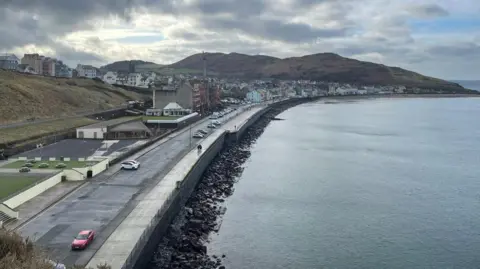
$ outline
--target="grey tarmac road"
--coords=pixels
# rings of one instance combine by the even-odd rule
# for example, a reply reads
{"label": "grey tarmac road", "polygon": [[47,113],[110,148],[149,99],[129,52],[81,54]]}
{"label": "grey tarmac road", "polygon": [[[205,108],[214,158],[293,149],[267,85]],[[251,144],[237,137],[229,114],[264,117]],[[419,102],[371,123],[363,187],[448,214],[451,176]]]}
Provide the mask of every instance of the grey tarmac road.
{"label": "grey tarmac road", "polygon": [[[193,147],[202,140],[192,138],[188,127],[178,135],[166,141],[137,159],[141,164],[140,170],[135,171],[109,170],[84,185],[74,192],[22,226],[18,230],[23,236],[27,236],[48,249],[51,254],[51,258],[69,265],[86,265],[96,251],[121,222],[133,209],[138,202],[143,190],[148,189],[155,184],[191,149],[190,140]],[[74,237],[80,230],[93,229],[98,233],[97,237],[91,245],[84,251],[71,251],[70,245]],[[211,121],[207,120],[192,128],[192,133],[199,129],[209,130],[205,126]],[[224,117],[229,118],[235,116],[235,111]]]}

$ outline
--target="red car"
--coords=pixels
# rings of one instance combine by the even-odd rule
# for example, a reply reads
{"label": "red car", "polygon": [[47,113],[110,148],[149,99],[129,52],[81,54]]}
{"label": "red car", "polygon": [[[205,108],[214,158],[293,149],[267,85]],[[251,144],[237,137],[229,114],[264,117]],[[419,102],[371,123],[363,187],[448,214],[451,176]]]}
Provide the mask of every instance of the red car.
{"label": "red car", "polygon": [[95,236],[95,232],[92,230],[85,230],[78,233],[80,234],[77,235],[72,243],[71,248],[73,250],[80,249],[84,249],[93,241]]}

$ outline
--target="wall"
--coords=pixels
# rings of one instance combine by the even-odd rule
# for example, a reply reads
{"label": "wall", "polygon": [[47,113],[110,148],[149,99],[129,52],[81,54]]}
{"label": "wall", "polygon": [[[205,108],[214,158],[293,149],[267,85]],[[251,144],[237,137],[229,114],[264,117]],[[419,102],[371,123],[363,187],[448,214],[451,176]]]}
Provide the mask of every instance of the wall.
{"label": "wall", "polygon": [[64,172],[60,172],[54,176],[37,183],[29,188],[18,194],[14,196],[9,198],[3,202],[6,205],[11,208],[15,208],[40,194],[61,182],[61,178]]}
{"label": "wall", "polygon": [[[3,203],[0,203],[0,212],[2,212],[8,216],[12,218],[18,218],[19,214],[17,211],[15,211],[11,208]],[[3,225],[0,225],[0,229],[2,226]]]}
{"label": "wall", "polygon": [[169,204],[165,207],[165,211],[161,213],[161,217],[150,235],[146,237],[146,241],[143,243],[143,247],[139,247],[137,252],[133,255],[132,260],[137,261],[125,268],[143,268],[150,259],[144,259],[139,257],[150,257],[154,251],[160,240],[165,233],[168,227],[179,211],[183,207],[198,183],[205,170],[210,164],[215,157],[222,149],[224,145],[225,133],[223,133],[209,148],[205,150],[202,156],[196,163],[184,179],[179,189],[171,194]]}
{"label": "wall", "polygon": [[[103,139],[103,137],[104,131],[106,132],[106,128],[104,128],[105,130],[102,130],[102,128],[85,128],[79,127],[81,128],[77,128],[76,132],[77,134],[77,138],[84,139]],[[83,132],[83,138],[80,134],[80,132]],[[97,136],[95,137],[95,132]]]}

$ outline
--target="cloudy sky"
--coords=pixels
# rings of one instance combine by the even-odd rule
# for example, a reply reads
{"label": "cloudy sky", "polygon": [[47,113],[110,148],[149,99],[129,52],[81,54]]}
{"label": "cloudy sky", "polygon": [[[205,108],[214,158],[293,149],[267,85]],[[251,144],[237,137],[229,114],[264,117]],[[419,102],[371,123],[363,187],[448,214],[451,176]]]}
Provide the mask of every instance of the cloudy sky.
{"label": "cloudy sky", "polygon": [[236,52],[250,54],[265,54],[283,58],[323,52],[334,52],[343,56],[406,68],[429,75],[447,79],[480,79],[480,1],[474,0],[257,0],[0,0],[0,52],[13,52],[20,56],[24,53],[38,52],[48,56],[56,56],[73,66],[79,63],[101,65],[117,60],[138,59],[164,64],[172,63],[197,52]]}

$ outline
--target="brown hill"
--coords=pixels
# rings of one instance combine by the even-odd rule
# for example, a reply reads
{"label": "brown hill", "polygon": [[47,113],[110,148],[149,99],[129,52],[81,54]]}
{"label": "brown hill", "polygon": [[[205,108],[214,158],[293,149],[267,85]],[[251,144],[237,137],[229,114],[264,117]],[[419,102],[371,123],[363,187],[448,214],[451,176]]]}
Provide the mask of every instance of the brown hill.
{"label": "brown hill", "polygon": [[[223,76],[232,76],[250,78],[305,79],[336,82],[355,83],[366,85],[401,85],[424,88],[429,88],[459,92],[468,91],[458,84],[422,75],[417,73],[396,67],[391,67],[383,65],[346,58],[332,53],[324,53],[281,59],[273,57],[261,55],[252,56],[243,54],[233,53],[228,54],[218,53],[206,53],[207,65],[208,72],[213,72]],[[195,54],[171,65],[168,67],[180,69],[194,69],[199,70],[203,69],[203,54]]]}
{"label": "brown hill", "polygon": [[38,76],[0,70],[0,124],[23,121],[33,117],[40,118],[56,118],[84,113],[96,110],[105,110],[117,107],[123,104],[128,100],[139,100],[144,98],[141,95],[108,85],[98,81],[90,79],[70,79]]}

